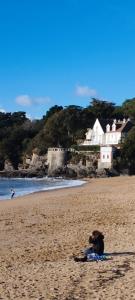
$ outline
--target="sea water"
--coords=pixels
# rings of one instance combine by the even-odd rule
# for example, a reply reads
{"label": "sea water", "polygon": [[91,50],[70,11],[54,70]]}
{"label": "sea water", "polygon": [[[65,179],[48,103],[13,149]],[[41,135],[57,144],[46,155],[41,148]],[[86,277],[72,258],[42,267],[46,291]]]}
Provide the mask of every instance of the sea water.
{"label": "sea water", "polygon": [[15,197],[21,196],[35,192],[41,191],[50,190],[61,188],[78,186],[84,184],[84,181],[82,180],[68,180],[60,178],[51,178],[45,177],[47,178],[39,178],[41,179],[33,178],[10,178],[12,179],[6,178],[0,178],[0,200],[9,199],[11,198],[11,189],[14,189],[15,191]]}

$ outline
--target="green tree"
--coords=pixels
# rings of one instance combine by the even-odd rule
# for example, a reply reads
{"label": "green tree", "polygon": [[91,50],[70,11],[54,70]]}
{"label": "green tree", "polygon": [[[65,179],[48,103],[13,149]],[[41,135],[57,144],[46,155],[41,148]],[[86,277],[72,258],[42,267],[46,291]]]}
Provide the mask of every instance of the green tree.
{"label": "green tree", "polygon": [[66,107],[61,114],[63,121],[63,126],[67,132],[69,138],[71,139],[72,143],[74,143],[76,138],[76,133],[81,127],[81,116],[82,108],[79,106],[73,105],[69,105],[71,106]]}
{"label": "green tree", "polygon": [[71,144],[67,129],[64,123],[64,119],[63,110],[60,111],[55,113],[50,117],[48,119],[45,123],[43,129],[40,131],[39,132],[31,142],[29,146],[29,150],[31,147],[31,149],[37,147],[37,144],[40,152],[40,154],[45,154],[47,151],[48,147],[59,147],[57,146],[67,147]]}
{"label": "green tree", "polygon": [[45,116],[43,116],[44,121],[47,122],[48,119],[54,114],[61,111],[62,109],[63,111],[63,107],[61,106],[55,105],[53,106],[47,111]]}
{"label": "green tree", "polygon": [[135,173],[135,127],[133,127],[130,131],[123,145],[122,151],[121,155],[123,164],[127,167],[128,167],[131,172],[131,173]]}
{"label": "green tree", "polygon": [[13,125],[21,125],[27,120],[28,120],[26,116],[26,113],[22,111],[18,111],[20,112],[16,112],[12,113],[11,117],[11,121]]}
{"label": "green tree", "polygon": [[115,106],[115,107],[112,117],[118,119],[116,120],[120,119],[121,120],[125,117],[126,117],[123,110],[122,106]]}
{"label": "green tree", "polygon": [[115,104],[111,102],[106,102],[108,101],[101,100],[94,98],[93,97],[89,107],[91,110],[91,111],[95,117],[96,118],[102,118],[104,119],[111,118],[113,114],[115,108]]}
{"label": "green tree", "polygon": [[122,105],[122,109],[124,113],[125,117],[128,117],[134,120],[135,122],[135,98],[131,98],[133,99],[129,99],[125,100],[123,104]]}

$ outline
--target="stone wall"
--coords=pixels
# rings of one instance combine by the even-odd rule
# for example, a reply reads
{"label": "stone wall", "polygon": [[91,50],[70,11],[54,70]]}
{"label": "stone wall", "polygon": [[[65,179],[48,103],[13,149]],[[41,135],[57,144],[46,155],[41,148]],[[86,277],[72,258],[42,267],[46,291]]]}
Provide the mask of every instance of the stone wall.
{"label": "stone wall", "polygon": [[49,147],[47,156],[48,170],[48,174],[49,174],[55,170],[59,168],[63,168],[65,166],[66,162],[66,150],[63,148],[50,148]]}

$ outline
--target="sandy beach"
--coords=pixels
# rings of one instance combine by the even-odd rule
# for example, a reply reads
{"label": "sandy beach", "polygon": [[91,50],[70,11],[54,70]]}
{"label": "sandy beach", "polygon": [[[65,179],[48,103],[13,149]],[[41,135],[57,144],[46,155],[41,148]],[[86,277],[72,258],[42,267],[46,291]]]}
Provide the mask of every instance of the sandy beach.
{"label": "sandy beach", "polygon": [[[0,299],[7,299],[70,300],[85,300],[100,299],[104,300],[115,299],[135,299],[135,204],[135,177],[116,177],[118,178],[92,179],[83,186],[46,192],[37,193],[7,201],[0,201]],[[81,250],[88,246],[88,240],[90,233],[95,229],[101,230],[105,235],[105,252],[109,253],[110,260],[100,262],[78,263],[74,262],[72,257],[73,253],[81,256]]]}

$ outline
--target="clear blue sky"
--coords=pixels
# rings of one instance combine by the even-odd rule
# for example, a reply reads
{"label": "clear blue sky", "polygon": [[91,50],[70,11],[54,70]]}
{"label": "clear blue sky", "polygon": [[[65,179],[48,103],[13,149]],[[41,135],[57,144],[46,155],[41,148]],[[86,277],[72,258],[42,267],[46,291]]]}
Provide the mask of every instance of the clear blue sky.
{"label": "clear blue sky", "polygon": [[42,0],[5,0],[0,2],[0,109],[7,111],[25,111],[34,118],[39,118],[52,106],[56,104],[66,106],[72,104],[79,105],[86,107],[89,103],[91,95],[120,104],[127,98],[135,97],[135,0]]}

